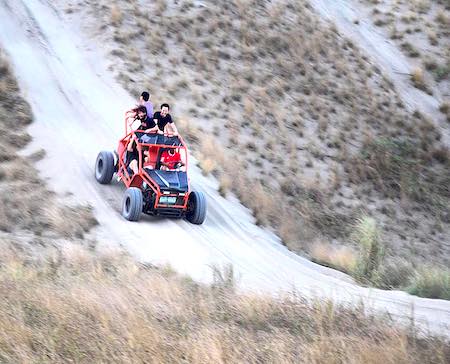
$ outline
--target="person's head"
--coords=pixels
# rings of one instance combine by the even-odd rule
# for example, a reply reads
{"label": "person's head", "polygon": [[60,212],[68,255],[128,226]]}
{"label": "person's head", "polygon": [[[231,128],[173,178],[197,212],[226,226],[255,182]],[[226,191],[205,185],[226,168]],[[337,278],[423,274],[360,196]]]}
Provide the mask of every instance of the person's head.
{"label": "person's head", "polygon": [[160,112],[162,116],[166,116],[169,112],[170,108],[169,104],[165,103],[164,102],[161,106],[161,110]]}
{"label": "person's head", "polygon": [[149,100],[150,96],[150,94],[146,91],[142,92],[142,93],[140,97],[140,101],[143,102],[147,102]]}
{"label": "person's head", "polygon": [[145,106],[139,106],[137,109],[137,113],[138,119],[143,120],[145,120],[147,116],[147,110]]}
{"label": "person's head", "polygon": [[168,149],[168,153],[170,156],[174,156],[175,154],[175,149],[174,148],[170,148]]}

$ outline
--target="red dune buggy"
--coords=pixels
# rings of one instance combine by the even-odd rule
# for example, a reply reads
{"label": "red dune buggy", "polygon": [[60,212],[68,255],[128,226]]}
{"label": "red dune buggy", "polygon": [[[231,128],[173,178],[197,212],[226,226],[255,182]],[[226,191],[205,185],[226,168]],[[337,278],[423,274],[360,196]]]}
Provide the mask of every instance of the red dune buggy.
{"label": "red dune buggy", "polygon": [[[135,118],[133,113],[127,112],[125,116],[125,137],[120,140],[115,154],[104,150],[98,154],[95,167],[95,176],[98,182],[102,184],[110,183],[115,173],[127,188],[124,197],[122,207],[122,214],[128,221],[138,221],[141,213],[179,218],[186,218],[190,223],[201,224],[205,221],[207,207],[204,193],[197,191],[191,191],[187,174],[188,162],[188,153],[186,145],[180,136],[166,135],[155,133],[147,133],[143,130],[134,130],[133,125]],[[130,167],[130,163],[134,163],[136,174]]]}

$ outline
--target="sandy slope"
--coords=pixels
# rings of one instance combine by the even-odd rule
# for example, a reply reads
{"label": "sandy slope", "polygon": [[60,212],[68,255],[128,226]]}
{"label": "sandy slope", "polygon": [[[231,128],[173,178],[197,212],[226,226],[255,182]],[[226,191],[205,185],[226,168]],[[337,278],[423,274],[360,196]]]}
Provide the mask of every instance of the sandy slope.
{"label": "sandy slope", "polygon": [[[435,120],[443,119],[438,110],[443,98],[438,89],[433,89],[434,95],[432,96],[414,87],[411,83],[408,75],[416,66],[399,50],[397,46],[378,29],[373,25],[371,20],[365,16],[366,12],[362,9],[362,5],[353,0],[338,0],[334,1],[322,0],[310,0],[313,7],[326,19],[334,23],[339,31],[345,36],[351,39],[370,56],[394,84],[396,89],[406,106],[412,111],[417,110],[432,117]],[[443,141],[450,146],[450,129],[444,120],[438,125],[443,136]],[[354,24],[357,19],[358,24]]]}
{"label": "sandy slope", "polygon": [[101,227],[95,232],[99,240],[113,244],[121,244],[140,260],[155,263],[170,263],[177,271],[191,275],[195,279],[207,281],[211,278],[210,265],[232,263],[239,276],[241,286],[246,289],[274,292],[296,289],[303,294],[329,297],[342,302],[358,303],[362,300],[368,308],[387,310],[392,314],[406,319],[413,315],[417,322],[434,331],[450,334],[450,302],[412,297],[403,292],[361,288],[351,283],[350,279],[340,273],[314,264],[293,254],[283,247],[275,236],[255,226],[248,211],[232,199],[225,200],[216,192],[217,182],[203,177],[197,168],[191,168],[191,178],[195,187],[206,192],[209,204],[208,218],[204,226],[193,226],[186,222],[146,217],[140,223],[130,223],[121,218],[119,209],[124,187],[116,183],[106,187],[98,185],[93,176],[93,166],[98,150],[113,148],[123,129],[122,114],[134,101],[107,74],[98,54],[73,33],[50,5],[40,0],[1,0],[0,5],[0,44],[9,54],[25,95],[32,105],[36,120],[30,130],[34,138],[33,149],[45,148],[48,156],[39,165],[42,175],[48,177],[52,188],[61,193],[68,193],[79,202],[87,202],[93,205]]}

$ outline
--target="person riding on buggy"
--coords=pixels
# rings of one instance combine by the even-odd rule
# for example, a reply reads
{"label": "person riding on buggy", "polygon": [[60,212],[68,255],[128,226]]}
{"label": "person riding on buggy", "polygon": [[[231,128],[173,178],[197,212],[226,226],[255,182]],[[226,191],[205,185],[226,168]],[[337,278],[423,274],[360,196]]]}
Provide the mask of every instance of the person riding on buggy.
{"label": "person riding on buggy", "polygon": [[127,220],[138,221],[141,213],[180,218],[185,218],[190,222],[196,224],[202,224],[206,216],[206,200],[203,192],[191,190],[188,175],[188,151],[185,143],[181,136],[149,132],[140,129],[134,130],[135,114],[129,111],[125,115],[125,136],[119,141],[117,150],[115,154],[107,151],[100,152],[97,157],[95,169],[95,177],[100,184],[110,184],[114,174],[124,183],[127,188],[123,199],[122,214]]}

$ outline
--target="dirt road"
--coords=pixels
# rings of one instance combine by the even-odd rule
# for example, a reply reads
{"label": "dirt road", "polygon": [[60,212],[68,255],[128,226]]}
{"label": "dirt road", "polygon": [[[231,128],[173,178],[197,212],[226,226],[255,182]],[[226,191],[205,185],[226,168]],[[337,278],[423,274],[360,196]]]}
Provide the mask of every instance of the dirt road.
{"label": "dirt road", "polygon": [[348,277],[338,272],[319,266],[288,251],[274,235],[254,225],[252,215],[234,199],[224,199],[217,193],[217,181],[202,176],[198,168],[191,168],[191,179],[195,188],[202,190],[207,196],[209,207],[207,220],[203,226],[194,226],[182,220],[144,218],[138,223],[127,222],[120,215],[120,205],[124,189],[120,184],[114,183],[110,186],[99,186],[93,176],[93,166],[98,151],[113,149],[123,130],[123,112],[135,102],[112,78],[98,52],[67,25],[56,11],[43,0],[0,0],[0,45],[9,54],[23,92],[33,108],[35,120],[29,131],[35,140],[27,152],[41,148],[47,150],[47,156],[38,166],[42,175],[47,178],[51,187],[66,197],[68,201],[91,204],[100,223],[94,234],[103,243],[123,246],[139,260],[156,264],[168,263],[179,272],[188,274],[197,280],[208,282],[211,277],[211,265],[232,264],[239,277],[239,283],[242,289],[275,293],[296,290],[306,296],[327,297],[342,303],[357,304],[362,301],[366,308],[387,311],[403,321],[413,317],[421,327],[442,333],[450,334],[450,302],[413,297],[403,292],[362,288],[352,283]]}

